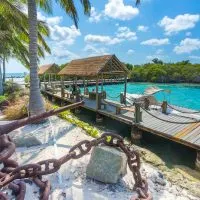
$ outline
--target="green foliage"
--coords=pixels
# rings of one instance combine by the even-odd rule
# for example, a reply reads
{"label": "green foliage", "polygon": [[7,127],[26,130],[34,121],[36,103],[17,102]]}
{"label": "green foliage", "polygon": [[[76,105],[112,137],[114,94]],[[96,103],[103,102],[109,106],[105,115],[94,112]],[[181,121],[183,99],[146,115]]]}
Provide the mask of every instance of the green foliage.
{"label": "green foliage", "polygon": [[128,70],[132,70],[133,69],[133,65],[128,63],[126,63],[126,66]]}
{"label": "green foliage", "polygon": [[[95,128],[87,123],[84,122],[80,120],[76,117],[69,111],[65,111],[57,115],[61,118],[81,128],[87,132],[91,137],[98,138],[99,136],[99,131]],[[54,106],[53,105],[54,109],[58,108],[58,106]]]}
{"label": "green foliage", "polygon": [[148,64],[134,66],[129,75],[129,77],[133,80],[131,81],[140,82],[148,82],[169,83],[184,83],[182,82],[189,83],[200,83],[200,64],[192,64],[187,60],[181,62],[173,63],[163,63],[158,60],[159,59],[154,59],[154,63],[146,63]]}
{"label": "green foliage", "polygon": [[7,97],[3,95],[1,95],[0,98],[0,104],[7,100]]}
{"label": "green foliage", "polygon": [[[3,56],[6,60],[10,57],[14,57],[20,61],[25,67],[29,68],[29,53],[28,48],[29,40],[29,36],[28,29],[29,31],[28,21],[28,17],[22,10],[23,6],[22,1],[4,0],[0,0],[0,6],[1,4],[0,13],[0,55],[4,55]],[[49,53],[51,52],[50,49],[44,39],[47,35],[48,37],[50,33],[48,26],[43,22],[38,20],[38,60],[40,56],[41,57],[44,57],[44,53],[45,51]]]}
{"label": "green foliage", "polygon": [[27,74],[24,79],[25,83],[30,83],[30,76],[31,75]]}
{"label": "green foliage", "polygon": [[59,65],[60,70],[64,68],[65,67],[67,67],[65,66],[69,64],[68,63],[64,63],[64,64]]}
{"label": "green foliage", "polygon": [[22,90],[19,84],[16,83],[11,80],[7,81],[5,83],[4,89],[4,93],[9,96],[10,95],[14,94],[12,93],[17,93],[21,91]]}

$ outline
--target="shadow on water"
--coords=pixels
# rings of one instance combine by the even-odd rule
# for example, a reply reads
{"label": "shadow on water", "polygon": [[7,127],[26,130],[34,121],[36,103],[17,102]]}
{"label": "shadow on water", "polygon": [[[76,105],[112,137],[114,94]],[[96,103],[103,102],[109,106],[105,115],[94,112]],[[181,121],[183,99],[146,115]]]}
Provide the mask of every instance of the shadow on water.
{"label": "shadow on water", "polygon": [[[145,132],[144,134],[143,132],[143,137],[139,146],[147,149],[154,153],[159,157],[165,162],[167,167],[171,168],[175,165],[184,165],[189,167],[194,168],[194,165],[196,157],[196,151],[190,148],[185,146],[155,135]],[[89,123],[89,124],[93,125],[98,128],[101,132],[110,131],[115,132],[122,136],[127,138],[130,139],[131,127],[123,123],[121,123],[115,120],[105,117],[102,123],[96,123],[96,113],[85,109],[82,109],[80,114],[76,114],[76,115],[79,119]]]}

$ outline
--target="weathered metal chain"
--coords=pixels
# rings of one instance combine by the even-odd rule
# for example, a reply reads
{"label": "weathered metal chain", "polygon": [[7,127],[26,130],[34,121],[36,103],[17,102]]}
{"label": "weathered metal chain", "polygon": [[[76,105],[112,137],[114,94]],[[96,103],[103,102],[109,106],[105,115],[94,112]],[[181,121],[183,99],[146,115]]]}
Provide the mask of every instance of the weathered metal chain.
{"label": "weathered metal chain", "polygon": [[[85,155],[90,151],[92,147],[97,146],[100,144],[105,144],[103,145],[111,146],[116,148],[120,148],[126,155],[128,160],[128,165],[132,173],[135,180],[135,184],[134,188],[137,190],[138,196],[131,199],[152,199],[148,191],[148,186],[146,180],[142,179],[140,172],[140,160],[139,155],[136,151],[132,150],[124,144],[122,137],[116,134],[110,133],[105,133],[99,138],[91,141],[87,140],[82,141],[75,145],[70,149],[69,153],[65,155],[59,159],[50,159],[41,161],[35,164],[29,164],[17,167],[12,170],[8,173],[3,175],[0,179],[0,188],[1,188],[8,184],[17,179],[33,178],[34,182],[40,187],[42,191],[42,195],[41,200],[47,200],[50,192],[50,181],[43,182],[40,178],[44,175],[51,174],[59,170],[62,165],[72,159],[78,159]],[[10,147],[6,150],[9,152]],[[5,156],[7,154],[4,152]]]}

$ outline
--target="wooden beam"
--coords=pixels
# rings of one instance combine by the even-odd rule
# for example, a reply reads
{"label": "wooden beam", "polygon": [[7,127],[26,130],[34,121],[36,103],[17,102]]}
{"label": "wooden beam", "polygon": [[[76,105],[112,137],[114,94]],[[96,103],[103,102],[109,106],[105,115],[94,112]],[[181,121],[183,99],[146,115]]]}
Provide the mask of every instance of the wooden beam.
{"label": "wooden beam", "polygon": [[127,76],[125,76],[124,79],[125,84],[124,85],[124,102],[126,105],[126,100],[127,86]]}
{"label": "wooden beam", "polygon": [[96,80],[96,110],[100,109],[99,108],[99,103],[98,100],[99,102],[98,93],[98,83],[99,79],[97,75]]}
{"label": "wooden beam", "polygon": [[103,92],[103,72],[101,75],[101,92]]}

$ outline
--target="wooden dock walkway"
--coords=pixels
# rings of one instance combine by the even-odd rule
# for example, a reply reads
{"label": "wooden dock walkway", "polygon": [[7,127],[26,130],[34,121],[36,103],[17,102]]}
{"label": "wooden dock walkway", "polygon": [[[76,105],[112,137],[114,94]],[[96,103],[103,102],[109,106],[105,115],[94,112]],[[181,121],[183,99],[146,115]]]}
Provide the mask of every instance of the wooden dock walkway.
{"label": "wooden dock walkway", "polygon": [[[190,147],[199,151],[200,149],[200,122],[188,124],[171,123],[157,119],[153,117],[143,110],[142,110],[142,121],[139,123],[135,123],[134,118],[134,112],[132,111],[122,109],[120,114],[116,114],[116,107],[111,105],[107,105],[105,109],[99,109],[98,112],[100,114],[111,118],[139,129],[168,139],[182,144]],[[156,110],[150,110],[149,112],[159,118],[164,120],[168,120],[174,122],[188,123],[195,120],[190,116],[185,114],[181,115],[173,114],[164,114],[160,111]],[[96,101],[85,97],[82,97],[85,103],[83,107],[89,110],[96,112]],[[61,100],[70,103],[74,102],[74,100],[71,100],[65,97],[61,97],[61,92],[54,93],[54,94],[48,91],[42,90],[42,92],[50,96]],[[193,111],[185,108],[176,107],[177,109],[185,111]],[[195,114],[196,116],[198,115],[200,120],[200,112],[199,114]]]}

